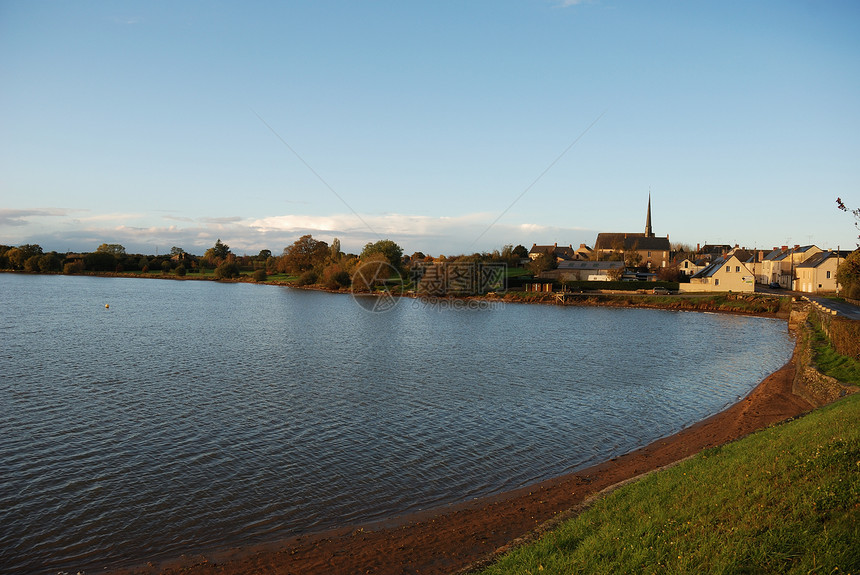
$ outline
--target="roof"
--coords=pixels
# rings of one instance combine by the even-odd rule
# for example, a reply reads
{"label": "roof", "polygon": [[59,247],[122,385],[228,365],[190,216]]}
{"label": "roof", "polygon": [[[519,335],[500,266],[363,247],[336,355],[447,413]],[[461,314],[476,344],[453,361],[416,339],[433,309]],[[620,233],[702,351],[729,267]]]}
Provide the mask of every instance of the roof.
{"label": "roof", "polygon": [[716,273],[730,258],[720,257],[715,259],[712,263],[692,276],[692,278],[699,278],[710,277]]}
{"label": "roof", "polygon": [[600,250],[615,250],[617,245],[624,251],[635,250],[670,251],[670,243],[668,237],[647,237],[642,233],[599,233],[595,245],[595,249]]}
{"label": "roof", "polygon": [[534,244],[528,254],[539,254],[548,253],[564,259],[574,259],[576,256],[576,251],[570,246],[558,246],[557,244],[551,245],[538,245]]}
{"label": "roof", "polygon": [[843,259],[852,252],[842,251],[839,252],[830,250],[818,253],[811,256],[806,260],[795,267],[800,268],[814,268],[819,266],[829,259],[838,257]]}
{"label": "roof", "polygon": [[764,256],[763,261],[767,261],[776,260],[777,256],[778,256],[784,252],[780,249],[774,249],[766,255]]}
{"label": "roof", "polygon": [[624,262],[620,261],[564,261],[559,263],[557,269],[570,271],[571,270],[608,270],[622,268],[624,267]]}

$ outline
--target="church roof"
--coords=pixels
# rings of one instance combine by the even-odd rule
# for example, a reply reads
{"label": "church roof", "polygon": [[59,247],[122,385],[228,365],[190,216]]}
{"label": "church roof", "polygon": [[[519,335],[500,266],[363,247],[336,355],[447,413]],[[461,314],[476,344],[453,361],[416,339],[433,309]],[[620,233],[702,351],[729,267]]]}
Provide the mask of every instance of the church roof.
{"label": "church roof", "polygon": [[648,237],[643,233],[599,233],[595,245],[595,250],[613,250],[619,247],[622,251],[637,250],[670,251],[670,243],[668,237]]}

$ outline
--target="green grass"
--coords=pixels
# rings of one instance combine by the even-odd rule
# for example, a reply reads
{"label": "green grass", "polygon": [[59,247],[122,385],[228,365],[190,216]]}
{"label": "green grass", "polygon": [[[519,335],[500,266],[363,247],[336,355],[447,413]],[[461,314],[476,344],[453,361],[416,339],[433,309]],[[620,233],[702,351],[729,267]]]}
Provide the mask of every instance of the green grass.
{"label": "green grass", "polygon": [[660,573],[857,573],[860,569],[860,473],[860,395],[854,395],[785,425],[773,427],[733,443],[706,451],[692,459],[624,487],[597,501],[592,507],[530,545],[512,551],[483,574]]}
{"label": "green grass", "polygon": [[821,328],[820,323],[816,321],[811,313],[810,321],[812,328],[810,332],[811,343],[813,351],[813,358],[817,369],[824,374],[835,378],[842,382],[856,385],[860,384],[860,362],[849,357],[840,354],[831,346],[827,336]]}

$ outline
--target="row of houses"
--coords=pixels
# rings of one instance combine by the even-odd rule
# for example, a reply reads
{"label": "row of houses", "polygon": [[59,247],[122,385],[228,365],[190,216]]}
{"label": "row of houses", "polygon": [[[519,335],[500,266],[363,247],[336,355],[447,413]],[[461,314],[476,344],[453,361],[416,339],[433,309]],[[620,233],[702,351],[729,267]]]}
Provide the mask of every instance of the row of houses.
{"label": "row of houses", "polygon": [[697,247],[697,255],[673,262],[668,235],[660,238],[653,233],[651,225],[651,203],[649,194],[645,233],[599,233],[593,249],[581,243],[578,249],[568,246],[533,245],[528,257],[535,259],[545,252],[554,255],[558,267],[543,277],[567,281],[602,281],[621,278],[625,271],[625,260],[638,262],[637,267],[653,273],[639,274],[652,277],[657,269],[677,266],[678,273],[688,279],[690,283],[680,283],[680,291],[718,291],[753,292],[757,284],[810,293],[832,293],[837,291],[836,270],[849,252],[824,250],[814,245],[774,248],[769,251],[744,249],[737,246],[713,246]]}

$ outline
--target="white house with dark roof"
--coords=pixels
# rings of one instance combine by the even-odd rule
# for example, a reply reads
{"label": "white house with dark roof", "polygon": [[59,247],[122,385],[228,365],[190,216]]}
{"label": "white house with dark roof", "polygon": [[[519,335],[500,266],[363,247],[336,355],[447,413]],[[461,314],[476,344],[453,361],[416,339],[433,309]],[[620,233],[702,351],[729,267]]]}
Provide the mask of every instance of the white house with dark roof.
{"label": "white house with dark roof", "polygon": [[808,293],[833,293],[837,292],[836,272],[839,264],[845,259],[850,252],[823,251],[814,255],[797,265],[795,287],[797,291]]}
{"label": "white house with dark roof", "polygon": [[691,277],[689,284],[683,283],[679,285],[679,292],[743,292],[752,293],[755,289],[755,277],[750,269],[734,255],[717,258],[705,268]]}

